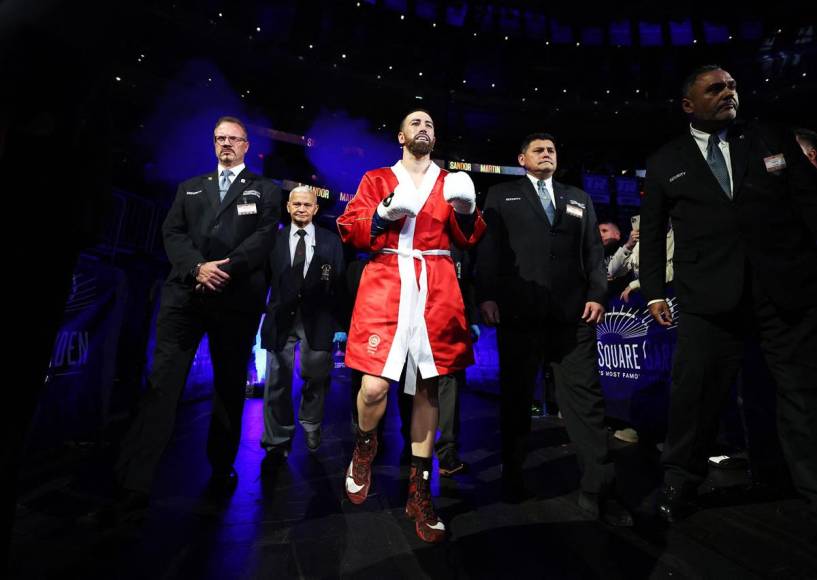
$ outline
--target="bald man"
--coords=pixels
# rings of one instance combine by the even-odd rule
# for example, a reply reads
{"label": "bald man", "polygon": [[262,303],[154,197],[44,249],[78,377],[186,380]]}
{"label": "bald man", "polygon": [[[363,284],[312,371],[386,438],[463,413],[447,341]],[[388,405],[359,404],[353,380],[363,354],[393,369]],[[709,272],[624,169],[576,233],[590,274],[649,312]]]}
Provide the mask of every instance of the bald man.
{"label": "bald man", "polygon": [[289,455],[295,430],[292,397],[292,376],[296,343],[300,345],[300,375],[303,381],[298,419],[305,433],[306,446],[311,453],[320,447],[325,396],[330,384],[330,374],[333,367],[332,343],[341,328],[337,318],[339,285],[342,281],[344,268],[343,251],[337,234],[312,223],[318,211],[318,199],[313,189],[301,185],[290,192],[287,208],[292,223],[277,233],[274,248],[270,255],[271,283],[270,297],[261,333],[262,345],[267,351],[267,372],[264,397],[264,433],[260,444],[267,452],[267,460],[283,460]]}

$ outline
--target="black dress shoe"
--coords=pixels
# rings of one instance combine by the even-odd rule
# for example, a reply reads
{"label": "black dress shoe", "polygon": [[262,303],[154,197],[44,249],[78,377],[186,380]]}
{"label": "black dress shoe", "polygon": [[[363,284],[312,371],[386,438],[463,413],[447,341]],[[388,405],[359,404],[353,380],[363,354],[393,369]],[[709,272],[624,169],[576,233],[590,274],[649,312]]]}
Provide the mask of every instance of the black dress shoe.
{"label": "black dress shoe", "polygon": [[313,431],[305,431],[306,441],[306,445],[309,451],[312,452],[316,451],[319,447],[321,443],[321,431],[320,427]]}
{"label": "black dress shoe", "polygon": [[276,473],[280,467],[286,464],[290,451],[288,446],[276,446],[266,450],[264,458],[262,459],[260,467],[263,474],[267,474]]}
{"label": "black dress shoe", "polygon": [[694,493],[689,487],[669,485],[664,485],[657,498],[656,505],[656,514],[662,520],[668,523],[674,523],[690,514],[693,510],[692,500],[694,497]]}
{"label": "black dress shoe", "polygon": [[634,523],[631,513],[620,503],[616,499],[602,494],[590,493],[582,491],[579,493],[578,504],[581,509],[594,519],[602,521],[610,526],[619,527],[632,527]]}
{"label": "black dress shoe", "polygon": [[149,494],[142,491],[122,490],[117,499],[113,502],[78,518],[77,524],[81,526],[95,527],[103,529],[113,528],[122,524],[138,524],[142,522],[147,512],[149,501]]}
{"label": "black dress shoe", "polygon": [[455,448],[441,452],[438,455],[439,475],[444,477],[448,477],[467,471],[467,464],[460,459]]}
{"label": "black dress shoe", "polygon": [[234,468],[231,468],[228,472],[220,473],[215,473],[212,475],[208,485],[208,492],[215,497],[227,497],[233,494],[238,484],[238,475]]}

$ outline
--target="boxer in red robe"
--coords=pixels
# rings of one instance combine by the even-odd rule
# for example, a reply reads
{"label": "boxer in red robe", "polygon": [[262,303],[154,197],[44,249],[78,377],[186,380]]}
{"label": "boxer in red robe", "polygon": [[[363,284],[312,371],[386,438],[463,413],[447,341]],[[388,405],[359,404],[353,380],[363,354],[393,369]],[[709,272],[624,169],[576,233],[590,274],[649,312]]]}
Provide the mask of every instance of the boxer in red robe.
{"label": "boxer in red robe", "polygon": [[451,242],[465,248],[473,246],[485,232],[485,223],[476,207],[474,185],[466,173],[448,173],[430,161],[435,140],[434,123],[428,112],[417,109],[403,119],[397,137],[403,148],[403,158],[393,166],[367,172],[343,215],[337,221],[342,241],[373,253],[362,274],[351,323],[346,352],[346,365],[365,373],[357,400],[359,422],[354,453],[346,475],[346,493],[352,503],[359,504],[366,500],[371,482],[371,464],[377,450],[376,428],[385,411],[389,381],[398,381],[405,367],[406,391],[414,395],[411,431],[412,460],[406,514],[416,522],[417,535],[426,542],[439,542],[445,538],[445,526],[435,513],[430,494],[431,455],[438,422],[437,377],[464,369],[474,362],[463,302],[449,249]]}

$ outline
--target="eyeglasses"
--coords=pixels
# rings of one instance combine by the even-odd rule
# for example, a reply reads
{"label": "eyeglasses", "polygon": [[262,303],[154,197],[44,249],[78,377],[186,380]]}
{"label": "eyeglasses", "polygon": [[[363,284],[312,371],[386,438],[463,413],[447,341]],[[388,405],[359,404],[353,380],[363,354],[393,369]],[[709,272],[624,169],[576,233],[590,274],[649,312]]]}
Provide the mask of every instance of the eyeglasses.
{"label": "eyeglasses", "polygon": [[247,142],[247,139],[243,137],[233,136],[226,136],[220,135],[213,138],[218,143],[223,145],[228,142],[233,143],[240,143]]}

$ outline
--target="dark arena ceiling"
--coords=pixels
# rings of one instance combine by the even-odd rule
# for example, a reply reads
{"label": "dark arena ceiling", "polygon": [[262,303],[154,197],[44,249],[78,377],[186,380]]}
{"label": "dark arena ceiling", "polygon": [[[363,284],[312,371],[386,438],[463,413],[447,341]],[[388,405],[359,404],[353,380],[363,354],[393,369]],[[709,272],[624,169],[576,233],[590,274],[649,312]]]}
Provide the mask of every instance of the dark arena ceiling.
{"label": "dark arena ceiling", "polygon": [[[116,5],[105,51],[110,58],[110,111],[113,118],[116,184],[149,196],[157,183],[174,177],[151,169],[184,149],[186,140],[199,139],[186,123],[188,116],[210,124],[219,114],[235,114],[249,120],[256,133],[271,130],[273,145],[253,150],[264,159],[264,172],[275,178],[322,182],[325,176],[305,154],[303,144],[287,142],[286,135],[338,139],[346,155],[365,157],[372,142],[394,144],[398,121],[411,106],[431,110],[438,128],[437,158],[514,166],[519,140],[529,132],[544,130],[558,136],[561,168],[566,173],[592,172],[627,173],[643,167],[646,156],[685,126],[679,103],[679,84],[694,65],[720,63],[738,81],[742,116],[817,129],[817,47],[814,11],[803,3],[760,6],[649,2],[594,4],[515,1],[376,0],[245,2],[204,1],[198,2],[147,2]],[[397,158],[397,146],[387,154]]]}

